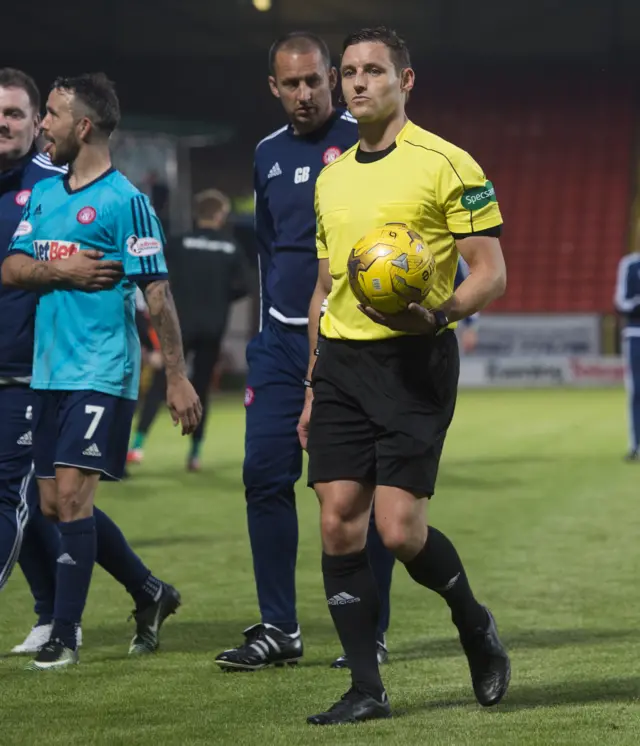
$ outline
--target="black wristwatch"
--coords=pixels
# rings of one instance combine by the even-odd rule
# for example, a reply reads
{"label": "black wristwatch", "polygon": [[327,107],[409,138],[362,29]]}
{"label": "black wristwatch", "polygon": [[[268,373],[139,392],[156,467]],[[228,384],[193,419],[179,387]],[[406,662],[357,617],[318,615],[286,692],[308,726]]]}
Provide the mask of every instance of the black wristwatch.
{"label": "black wristwatch", "polygon": [[448,326],[450,322],[447,315],[444,311],[440,310],[433,310],[432,313],[435,319],[436,325],[436,334],[438,333]]}

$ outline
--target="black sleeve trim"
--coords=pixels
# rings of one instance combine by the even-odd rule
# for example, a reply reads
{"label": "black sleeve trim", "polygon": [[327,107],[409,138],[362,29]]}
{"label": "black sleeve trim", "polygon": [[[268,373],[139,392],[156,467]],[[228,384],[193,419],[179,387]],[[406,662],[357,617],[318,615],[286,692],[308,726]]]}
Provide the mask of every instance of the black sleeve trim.
{"label": "black sleeve trim", "polygon": [[168,273],[159,273],[155,274],[133,275],[128,275],[128,279],[134,281],[140,289],[144,291],[149,284],[153,282],[166,280],[170,279]]}
{"label": "black sleeve trim", "polygon": [[502,223],[500,225],[478,231],[473,232],[469,233],[452,233],[451,235],[457,240],[464,239],[470,237],[478,237],[483,236],[497,238],[501,237],[502,229]]}

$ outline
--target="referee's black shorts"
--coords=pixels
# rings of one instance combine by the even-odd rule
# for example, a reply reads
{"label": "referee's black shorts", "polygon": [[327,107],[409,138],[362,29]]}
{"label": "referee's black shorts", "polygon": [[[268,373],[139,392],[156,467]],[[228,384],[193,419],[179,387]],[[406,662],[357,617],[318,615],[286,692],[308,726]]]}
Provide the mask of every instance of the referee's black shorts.
{"label": "referee's black shorts", "polygon": [[454,413],[459,373],[459,357],[457,340],[453,331],[448,330],[433,338],[415,335],[370,342],[326,339],[321,340],[313,377],[314,398],[308,438],[309,469],[308,484],[341,480],[363,481],[378,486],[395,486],[422,496],[433,496],[439,463],[447,431]]}

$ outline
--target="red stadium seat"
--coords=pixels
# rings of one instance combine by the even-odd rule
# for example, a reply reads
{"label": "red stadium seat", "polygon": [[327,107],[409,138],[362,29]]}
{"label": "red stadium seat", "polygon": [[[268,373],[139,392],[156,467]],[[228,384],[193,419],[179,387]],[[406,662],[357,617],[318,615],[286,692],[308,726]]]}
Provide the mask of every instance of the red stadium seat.
{"label": "red stadium seat", "polygon": [[491,306],[493,311],[611,312],[617,262],[627,249],[633,156],[633,95],[627,84],[560,77],[556,80],[534,78],[513,84],[497,81],[493,90],[483,87],[460,93],[460,89],[450,86],[439,91],[434,84],[430,98],[438,107],[420,107],[420,101],[412,101],[411,117],[419,124],[470,151],[494,183],[505,221],[503,240],[509,278],[507,294]]}

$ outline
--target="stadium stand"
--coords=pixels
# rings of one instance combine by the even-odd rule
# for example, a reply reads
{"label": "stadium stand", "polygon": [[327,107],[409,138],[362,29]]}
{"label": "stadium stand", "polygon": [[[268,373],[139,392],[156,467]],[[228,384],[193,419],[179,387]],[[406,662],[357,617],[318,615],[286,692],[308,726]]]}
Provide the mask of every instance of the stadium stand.
{"label": "stadium stand", "polygon": [[492,311],[525,312],[610,312],[617,262],[626,250],[634,167],[633,129],[634,125],[632,88],[623,82],[565,77],[556,80],[539,76],[528,78],[503,78],[481,86],[464,85],[464,95],[454,86],[430,85],[429,102],[413,102],[412,117],[429,129],[465,147],[481,163],[495,185],[505,220],[503,243],[509,271],[508,290],[504,297],[492,305]]}

